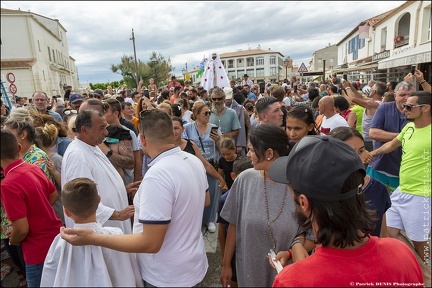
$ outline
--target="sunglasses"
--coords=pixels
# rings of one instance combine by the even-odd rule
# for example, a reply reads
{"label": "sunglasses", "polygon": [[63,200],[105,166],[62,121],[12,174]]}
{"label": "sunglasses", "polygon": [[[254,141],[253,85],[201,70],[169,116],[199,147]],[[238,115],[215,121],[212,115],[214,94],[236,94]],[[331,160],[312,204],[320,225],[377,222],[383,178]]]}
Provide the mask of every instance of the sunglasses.
{"label": "sunglasses", "polygon": [[202,114],[206,116],[212,115],[211,114],[211,112],[209,111],[207,111]]}
{"label": "sunglasses", "polygon": [[223,100],[222,96],[221,98],[211,98],[213,102],[214,101],[222,101]]}
{"label": "sunglasses", "polygon": [[405,108],[407,111],[411,111],[412,109],[413,108],[425,106],[425,104],[417,105],[404,104],[402,105],[404,110]]}
{"label": "sunglasses", "polygon": [[63,112],[65,115],[76,114],[77,114],[77,110],[71,109],[72,110],[67,110]]}

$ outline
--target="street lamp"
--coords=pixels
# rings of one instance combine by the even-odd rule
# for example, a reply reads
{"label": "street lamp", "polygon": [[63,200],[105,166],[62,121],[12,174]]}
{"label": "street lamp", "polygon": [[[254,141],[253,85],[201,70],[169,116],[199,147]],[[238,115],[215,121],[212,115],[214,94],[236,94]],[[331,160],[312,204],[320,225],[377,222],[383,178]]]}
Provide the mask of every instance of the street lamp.
{"label": "street lamp", "polygon": [[151,64],[153,75],[154,75],[154,79],[157,86],[158,85],[156,71],[156,65],[158,64],[158,60],[154,54],[150,59],[152,66]]}
{"label": "street lamp", "polygon": [[134,56],[136,77],[136,87],[138,88],[139,81],[138,72],[138,63],[137,65],[136,51],[135,42],[134,31],[132,27],[132,36],[130,38],[133,42]]}
{"label": "street lamp", "polygon": [[288,57],[287,55],[287,57],[284,61],[283,63],[286,69],[286,79],[288,79],[288,75],[287,70],[290,66],[291,69],[292,65],[292,60],[289,55]]}

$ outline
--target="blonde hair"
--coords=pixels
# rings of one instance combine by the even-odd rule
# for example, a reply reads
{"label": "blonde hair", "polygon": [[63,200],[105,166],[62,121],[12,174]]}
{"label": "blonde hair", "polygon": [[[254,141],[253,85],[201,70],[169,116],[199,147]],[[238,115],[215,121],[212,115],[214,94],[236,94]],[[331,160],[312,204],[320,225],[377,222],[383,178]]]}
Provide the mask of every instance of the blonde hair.
{"label": "blonde hair", "polygon": [[53,124],[46,123],[44,126],[40,126],[35,128],[36,138],[36,143],[38,147],[42,149],[45,148],[50,148],[54,146],[58,135],[58,131],[57,127]]}
{"label": "blonde hair", "polygon": [[235,150],[236,148],[234,139],[230,137],[224,136],[226,137],[222,137],[220,144],[220,148],[225,148],[231,150]]}
{"label": "blonde hair", "polygon": [[76,133],[72,130],[75,128],[75,122],[77,115],[78,114],[75,114],[69,118],[67,123],[67,127],[68,131],[73,132],[71,133]]}
{"label": "blonde hair", "polygon": [[191,115],[191,119],[195,121],[197,117],[202,111],[204,107],[208,107],[204,102],[198,101],[193,104],[192,110],[193,114]]}
{"label": "blonde hair", "polygon": [[172,116],[171,103],[170,105],[169,101],[164,101],[158,105],[157,106],[156,108],[160,110],[165,111],[164,109],[167,109],[169,111],[168,114],[170,116]]}

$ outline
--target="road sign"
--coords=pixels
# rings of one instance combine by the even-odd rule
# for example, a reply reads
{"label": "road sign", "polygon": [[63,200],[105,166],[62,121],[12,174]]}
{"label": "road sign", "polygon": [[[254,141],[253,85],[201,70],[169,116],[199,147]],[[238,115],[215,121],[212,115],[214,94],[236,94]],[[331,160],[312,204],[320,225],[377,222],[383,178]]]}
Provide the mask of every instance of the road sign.
{"label": "road sign", "polygon": [[17,92],[17,88],[15,84],[10,84],[9,86],[9,90],[11,93],[11,94],[15,95]]}
{"label": "road sign", "polygon": [[15,81],[15,77],[13,73],[12,72],[8,72],[6,77],[8,82],[10,83],[14,83]]}
{"label": "road sign", "polygon": [[308,70],[303,62],[298,69],[298,72],[303,73],[304,72],[308,72]]}

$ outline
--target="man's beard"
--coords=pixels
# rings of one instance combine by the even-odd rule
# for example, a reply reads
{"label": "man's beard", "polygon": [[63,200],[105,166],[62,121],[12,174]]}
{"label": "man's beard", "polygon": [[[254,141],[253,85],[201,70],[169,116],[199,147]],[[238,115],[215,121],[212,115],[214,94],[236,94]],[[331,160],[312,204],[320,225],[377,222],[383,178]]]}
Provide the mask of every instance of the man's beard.
{"label": "man's beard", "polygon": [[299,209],[299,205],[295,205],[295,211],[292,213],[294,218],[299,226],[305,228],[305,229],[309,229],[311,227],[311,223],[310,219],[303,214]]}
{"label": "man's beard", "polygon": [[216,103],[218,104],[214,103],[213,102],[212,107],[214,111],[215,112],[221,112],[224,108],[224,102],[219,102],[221,103]]}

